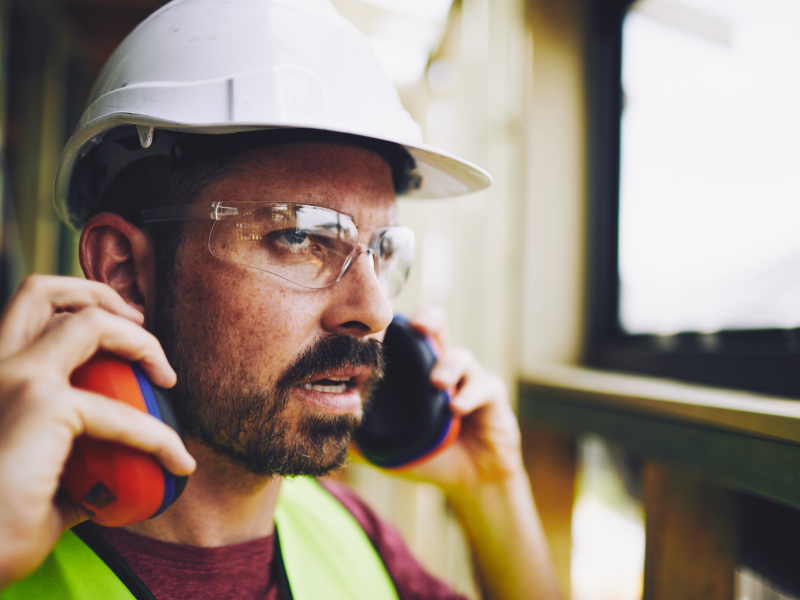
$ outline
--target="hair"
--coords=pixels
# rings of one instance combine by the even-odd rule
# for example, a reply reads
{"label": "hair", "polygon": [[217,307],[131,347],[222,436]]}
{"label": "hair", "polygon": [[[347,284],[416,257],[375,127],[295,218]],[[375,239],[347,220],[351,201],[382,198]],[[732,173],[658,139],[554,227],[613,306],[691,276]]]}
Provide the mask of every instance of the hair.
{"label": "hair", "polygon": [[175,167],[168,157],[160,156],[144,158],[128,165],[115,177],[101,199],[98,212],[109,212],[119,215],[140,227],[150,236],[154,246],[157,285],[170,279],[174,273],[176,255],[184,236],[186,221],[155,222],[144,225],[140,223],[141,211],[166,206],[196,203],[203,190],[226,176],[231,171],[235,152],[198,161],[183,167]]}

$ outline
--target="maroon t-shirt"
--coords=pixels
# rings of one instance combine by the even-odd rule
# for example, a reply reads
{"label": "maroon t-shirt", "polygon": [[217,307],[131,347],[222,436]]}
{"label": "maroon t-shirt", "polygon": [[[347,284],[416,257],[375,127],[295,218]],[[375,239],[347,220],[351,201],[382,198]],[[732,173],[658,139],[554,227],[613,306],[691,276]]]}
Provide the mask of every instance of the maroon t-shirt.
{"label": "maroon t-shirt", "polygon": [[[158,600],[217,600],[223,598],[235,598],[239,600],[276,600],[280,599],[277,565],[274,561],[274,537],[270,536],[227,546],[207,548],[168,543],[141,536],[120,528],[109,528],[92,524],[130,567]],[[401,600],[466,600],[463,596],[455,593],[443,582],[427,573],[410,553],[397,531],[384,522],[352,492],[344,486],[326,481],[323,486],[346,507],[362,527],[381,557],[394,583]]]}

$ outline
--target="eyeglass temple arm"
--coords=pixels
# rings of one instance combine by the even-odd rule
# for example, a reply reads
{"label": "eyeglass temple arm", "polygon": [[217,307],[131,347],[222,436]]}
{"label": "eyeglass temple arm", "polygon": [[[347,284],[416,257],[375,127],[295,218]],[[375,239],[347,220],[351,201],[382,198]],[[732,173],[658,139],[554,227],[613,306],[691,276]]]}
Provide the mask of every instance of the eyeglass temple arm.
{"label": "eyeglass temple arm", "polygon": [[234,216],[238,214],[238,209],[234,207],[226,207],[221,205],[221,202],[215,202],[210,205],[191,204],[171,206],[145,210],[141,212],[140,219],[140,223],[145,223],[178,220],[218,220],[223,217]]}

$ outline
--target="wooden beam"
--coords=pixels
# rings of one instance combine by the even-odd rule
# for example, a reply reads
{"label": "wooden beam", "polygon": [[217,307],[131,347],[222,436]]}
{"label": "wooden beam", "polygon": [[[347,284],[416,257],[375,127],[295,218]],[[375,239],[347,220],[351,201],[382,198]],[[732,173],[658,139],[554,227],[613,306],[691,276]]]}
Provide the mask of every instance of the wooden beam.
{"label": "wooden beam", "polygon": [[654,463],[647,463],[644,469],[643,488],[646,522],[645,578],[643,600],[731,600],[734,596],[735,569],[737,565],[738,513],[738,499],[735,493],[688,477]]}
{"label": "wooden beam", "polygon": [[519,389],[519,415],[522,422],[575,435],[594,433],[616,441],[643,458],[667,464],[715,484],[743,491],[800,509],[800,443],[760,435],[719,425],[712,427],[707,423],[656,415],[651,412],[609,403],[605,404],[592,399],[586,400],[575,390],[548,390],[522,383]]}
{"label": "wooden beam", "polygon": [[574,366],[540,364],[530,369],[523,385],[533,392],[546,393],[550,391],[579,398],[582,402],[626,410],[632,410],[672,419],[680,419],[716,427],[739,430],[800,443],[800,403],[797,399],[772,396],[750,392],[722,389],[664,379],[603,371]]}
{"label": "wooden beam", "polygon": [[527,424],[521,428],[524,463],[530,479],[536,504],[549,545],[555,566],[562,595],[566,600],[570,598],[572,534],[571,526],[577,468],[576,442],[572,436],[539,429]]}

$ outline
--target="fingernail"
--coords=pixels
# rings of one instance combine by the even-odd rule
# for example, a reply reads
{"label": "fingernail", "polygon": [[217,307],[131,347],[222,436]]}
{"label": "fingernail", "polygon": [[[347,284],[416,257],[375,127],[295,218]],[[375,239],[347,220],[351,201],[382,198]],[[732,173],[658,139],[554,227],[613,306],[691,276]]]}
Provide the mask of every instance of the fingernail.
{"label": "fingernail", "polygon": [[126,304],[126,312],[133,321],[137,323],[142,323],[144,320],[144,315],[138,310]]}
{"label": "fingernail", "polygon": [[429,319],[424,315],[416,315],[411,318],[410,322],[412,325],[425,326],[429,325]]}
{"label": "fingernail", "polygon": [[448,384],[454,377],[454,373],[449,368],[443,367],[439,369],[435,369],[432,374],[432,378],[443,384]]}
{"label": "fingernail", "polygon": [[196,461],[187,451],[188,458],[189,459],[184,462],[186,463],[187,471],[192,472],[196,469],[197,465]]}

